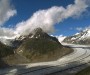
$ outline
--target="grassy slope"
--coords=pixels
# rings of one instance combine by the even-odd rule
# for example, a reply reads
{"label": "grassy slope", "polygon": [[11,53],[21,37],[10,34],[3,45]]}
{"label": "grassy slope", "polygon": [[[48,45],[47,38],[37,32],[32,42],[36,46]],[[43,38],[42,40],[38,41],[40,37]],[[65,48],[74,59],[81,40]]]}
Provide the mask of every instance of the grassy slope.
{"label": "grassy slope", "polygon": [[0,42],[0,68],[3,67],[7,66],[6,62],[4,62],[2,58],[6,57],[10,55],[14,54],[13,49],[10,47],[5,45]]}
{"label": "grassy slope", "polygon": [[[18,49],[17,51],[19,51],[17,52],[23,55],[27,58],[30,59],[30,62],[34,62],[47,61],[55,60],[73,51],[72,49],[63,47],[61,44],[59,44],[55,41],[42,38],[37,38],[39,39],[34,38],[33,39],[29,39],[24,42]],[[21,50],[24,52],[19,52]]]}
{"label": "grassy slope", "polygon": [[[50,40],[42,39],[37,39],[33,38],[35,39],[30,39],[25,41],[19,48],[19,50],[24,49],[24,51],[23,55],[15,53],[16,54],[12,54],[13,52],[10,54],[7,53],[7,56],[3,57],[1,62],[0,63],[0,67],[2,66],[6,66],[4,67],[8,66],[5,64],[9,64],[7,65],[12,66],[18,64],[28,63],[33,62],[48,61],[55,60],[67,54],[68,54],[73,51],[72,49],[64,47],[60,44],[59,44],[56,42],[51,40],[50,42]],[[8,50],[5,48],[6,46],[5,47],[1,49],[4,51]],[[31,60],[26,59],[28,58]],[[10,50],[12,50],[11,48]],[[6,55],[6,52],[5,53]]]}
{"label": "grassy slope", "polygon": [[88,67],[84,69],[77,73],[76,75],[90,75],[90,67]]}
{"label": "grassy slope", "polygon": [[0,44],[0,58],[10,55],[10,54],[14,54],[13,49],[12,48],[1,43]]}

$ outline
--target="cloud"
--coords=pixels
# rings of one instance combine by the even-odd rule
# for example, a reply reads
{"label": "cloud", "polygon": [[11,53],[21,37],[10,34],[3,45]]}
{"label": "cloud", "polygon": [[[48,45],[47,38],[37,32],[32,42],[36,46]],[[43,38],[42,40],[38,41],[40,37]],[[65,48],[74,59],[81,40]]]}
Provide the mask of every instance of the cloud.
{"label": "cloud", "polygon": [[14,29],[8,28],[0,27],[0,41],[4,43],[5,44],[9,45],[10,44],[10,40],[12,40],[19,36],[17,33],[15,33]]}
{"label": "cloud", "polygon": [[79,27],[77,27],[76,30],[81,31],[85,28]]}
{"label": "cloud", "polygon": [[9,18],[13,17],[17,12],[17,11],[10,6],[10,0],[0,0],[0,25],[3,25],[7,20],[8,22]]}
{"label": "cloud", "polygon": [[85,27],[77,27],[76,30],[81,31],[85,31],[90,29],[90,25],[85,25]]}
{"label": "cloud", "polygon": [[[33,16],[26,21],[18,23],[16,26],[16,31],[17,31],[21,34],[27,34],[31,32],[36,28],[40,27],[41,28],[46,32],[53,32],[54,30],[54,29],[53,25],[59,22],[56,21],[63,20],[58,17],[60,14],[61,13],[62,15],[62,10],[64,10],[64,8],[63,7],[59,7],[61,8],[54,6],[56,7],[49,8],[51,9],[44,10],[40,10],[33,14]],[[58,13],[59,13],[59,14],[58,15]]]}
{"label": "cloud", "polygon": [[[0,0],[0,42],[1,40],[4,44],[6,40],[11,38],[12,39],[16,36],[16,32],[15,34],[14,29],[10,28],[5,28],[3,25],[3,24],[16,14],[17,14],[17,12],[10,4],[10,0]],[[2,26],[3,26],[3,27],[2,28]]]}
{"label": "cloud", "polygon": [[14,30],[9,28],[0,27],[0,37],[6,37],[4,36],[10,37],[14,36]]}
{"label": "cloud", "polygon": [[33,16],[28,19],[28,20],[18,23],[16,26],[16,32],[22,35],[26,35],[33,31],[34,29],[39,27],[43,29],[45,32],[50,33],[54,31],[55,29],[54,28],[54,24],[55,26],[58,22],[59,23],[68,18],[72,17],[76,18],[74,17],[79,17],[81,15],[86,11],[87,11],[88,6],[89,8],[89,3],[90,1],[88,0],[75,0],[75,2],[76,3],[72,4],[69,5],[65,8],[61,6],[60,7],[58,6],[54,6],[48,9],[42,10],[40,10],[36,12],[32,15]]}

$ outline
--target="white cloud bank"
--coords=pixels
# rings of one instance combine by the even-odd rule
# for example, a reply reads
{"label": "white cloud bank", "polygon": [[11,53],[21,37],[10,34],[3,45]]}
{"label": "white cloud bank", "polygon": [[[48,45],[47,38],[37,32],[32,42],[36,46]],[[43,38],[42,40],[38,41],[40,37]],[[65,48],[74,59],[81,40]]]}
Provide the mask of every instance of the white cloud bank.
{"label": "white cloud bank", "polygon": [[1,29],[0,27],[0,37],[4,37],[2,36],[6,37],[4,36],[11,37],[15,35],[15,34],[13,29],[6,28],[2,27]]}
{"label": "white cloud bank", "polygon": [[10,5],[10,0],[0,0],[0,25],[3,25],[7,20],[8,22],[9,18],[13,16],[17,13],[15,9],[13,9]]}
{"label": "white cloud bank", "polygon": [[17,11],[11,7],[13,6],[10,5],[10,0],[0,0],[0,37],[0,41],[2,41],[9,38],[13,37],[15,34],[13,29],[9,28],[1,27],[2,25],[3,27],[3,24],[16,14],[17,14]]}
{"label": "white cloud bank", "polygon": [[79,27],[77,27],[76,29],[77,31],[81,31],[85,28]]}
{"label": "white cloud bank", "polygon": [[58,6],[54,6],[48,9],[44,10],[40,10],[34,13],[32,17],[31,17],[26,21],[21,22],[16,25],[16,31],[17,33],[26,35],[33,31],[33,29],[38,28],[39,27],[43,29],[44,31],[49,33],[54,31],[55,29],[54,30],[54,25],[57,23],[59,23],[66,19],[70,17],[77,17],[81,16],[82,13],[86,11],[87,11],[87,9],[90,5],[90,3],[89,5],[90,0],[75,0],[75,2],[76,3],[72,4],[69,5],[65,8],[61,6],[60,7]]}
{"label": "white cloud bank", "polygon": [[17,12],[16,10],[12,8],[10,4],[10,0],[0,0],[0,37],[10,37],[14,35],[14,30],[10,28],[1,27],[5,22],[9,20],[9,18],[13,17]]}

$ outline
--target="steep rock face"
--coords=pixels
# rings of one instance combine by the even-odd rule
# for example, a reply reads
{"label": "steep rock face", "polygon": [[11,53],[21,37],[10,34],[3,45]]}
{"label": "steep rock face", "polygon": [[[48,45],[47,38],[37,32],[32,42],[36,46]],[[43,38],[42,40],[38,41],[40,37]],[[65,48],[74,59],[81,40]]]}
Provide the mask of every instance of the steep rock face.
{"label": "steep rock face", "polygon": [[80,44],[90,44],[90,28],[86,29],[82,31],[81,32],[76,34],[72,36],[70,36],[66,38],[65,38],[63,42],[71,43]]}
{"label": "steep rock face", "polygon": [[69,53],[70,51],[65,50],[65,49],[60,43],[56,37],[49,36],[48,34],[44,32],[41,28],[38,28],[34,30],[32,34],[31,32],[28,36],[23,37],[23,40],[21,36],[19,39],[19,41],[21,37],[22,41],[21,39],[22,42],[18,48],[16,52],[21,55],[25,56],[26,58],[30,59],[31,62],[38,62],[43,61],[54,60],[64,55]]}

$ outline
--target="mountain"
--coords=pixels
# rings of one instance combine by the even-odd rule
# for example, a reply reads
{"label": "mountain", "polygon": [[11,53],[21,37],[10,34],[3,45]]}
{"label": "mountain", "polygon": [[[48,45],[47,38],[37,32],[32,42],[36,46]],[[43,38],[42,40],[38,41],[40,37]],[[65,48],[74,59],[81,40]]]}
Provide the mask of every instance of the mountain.
{"label": "mountain", "polygon": [[41,38],[50,40],[55,41],[60,44],[58,40],[58,39],[53,36],[52,37],[50,36],[46,33],[40,28],[37,28],[33,30],[33,32],[28,35],[23,35],[17,38],[14,38],[16,39],[12,41],[12,46],[16,48],[17,48],[25,41],[27,40],[25,39],[36,39]]}
{"label": "mountain", "polygon": [[66,37],[67,36],[60,35],[58,36],[56,36],[56,37],[61,44],[63,41]]}
{"label": "mountain", "polygon": [[[18,55],[24,56],[30,60],[30,62],[37,62],[44,61],[55,60],[63,56],[64,55],[65,55],[71,52],[72,50],[69,48],[67,48],[62,45],[61,44],[56,37],[49,36],[48,34],[44,32],[41,28],[38,28],[34,30],[33,33],[28,34],[30,35],[25,36],[21,36],[15,40],[14,44],[16,44],[17,48],[16,53],[20,54]],[[18,45],[20,46],[17,46]]]}
{"label": "mountain", "polygon": [[7,46],[0,42],[0,58],[13,54],[14,54],[12,47]]}
{"label": "mountain", "polygon": [[13,54],[14,54],[13,49],[11,47],[7,46],[0,42],[0,68],[3,68],[9,65],[6,64],[6,62],[4,62],[2,58],[9,56]]}
{"label": "mountain", "polygon": [[33,30],[33,32],[28,35],[23,35],[18,37],[14,39],[9,41],[9,43],[12,45],[10,46],[6,45],[8,44],[8,41],[7,44],[0,42],[0,68],[3,67],[1,68],[8,66],[13,66],[13,65],[26,63],[37,62],[49,61],[56,60],[61,57],[72,52],[73,51],[72,49],[68,47],[64,47],[58,40],[56,37],[51,36],[44,32],[41,28],[36,28],[38,29]]}
{"label": "mountain", "polygon": [[81,31],[81,32],[76,34],[72,36],[70,36],[64,39],[63,42],[71,43],[80,44],[90,44],[90,28],[87,28]]}

